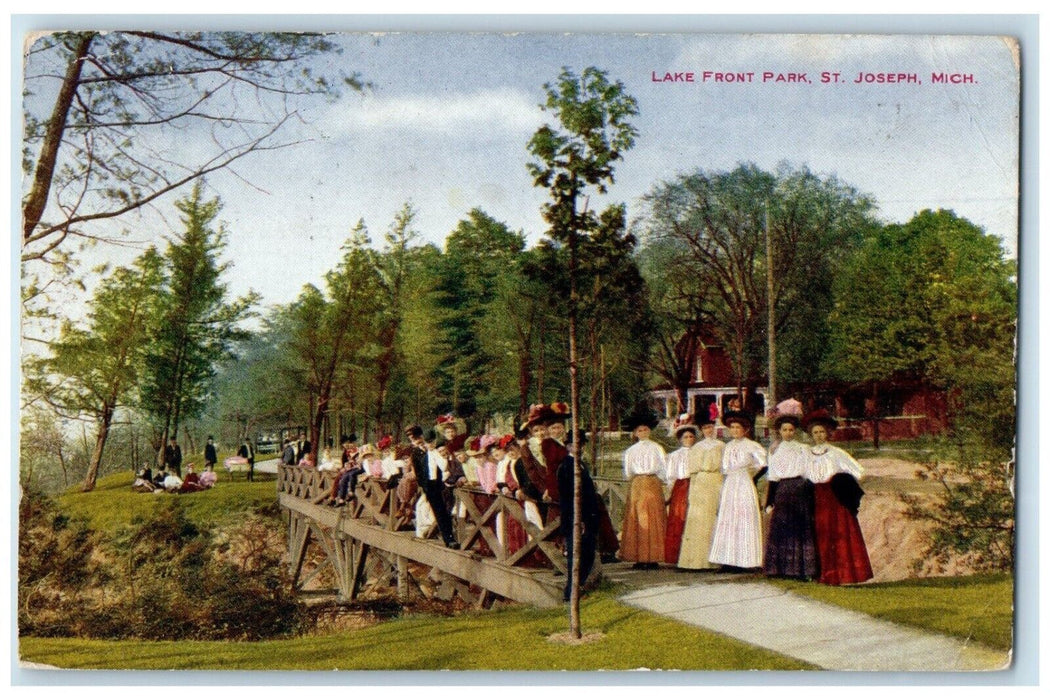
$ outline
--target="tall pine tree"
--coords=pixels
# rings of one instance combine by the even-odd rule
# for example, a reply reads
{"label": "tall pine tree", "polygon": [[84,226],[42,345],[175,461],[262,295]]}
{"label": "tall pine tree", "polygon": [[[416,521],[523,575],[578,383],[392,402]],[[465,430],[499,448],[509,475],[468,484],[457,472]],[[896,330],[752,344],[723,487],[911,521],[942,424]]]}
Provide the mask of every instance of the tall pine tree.
{"label": "tall pine tree", "polygon": [[189,197],[176,202],[185,228],[169,245],[165,255],[169,281],[160,300],[160,321],[146,358],[147,368],[141,390],[143,407],[152,418],[158,440],[158,463],[162,462],[163,448],[169,437],[178,437],[179,426],[186,420],[198,416],[209,396],[218,364],[230,355],[233,343],[246,335],[239,325],[249,316],[258,296],[253,293],[239,299],[230,299],[227,286],[222,279],[230,264],[219,260],[226,243],[226,231],[220,223],[216,228],[215,221],[222,207],[220,199],[204,200],[202,185],[197,184]]}

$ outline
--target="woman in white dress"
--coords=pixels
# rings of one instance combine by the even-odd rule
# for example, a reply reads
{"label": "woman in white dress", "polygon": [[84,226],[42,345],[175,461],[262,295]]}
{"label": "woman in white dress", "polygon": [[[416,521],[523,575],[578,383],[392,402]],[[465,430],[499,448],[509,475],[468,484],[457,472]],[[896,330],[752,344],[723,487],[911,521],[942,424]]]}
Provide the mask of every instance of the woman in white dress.
{"label": "woman in white dress", "polygon": [[723,485],[722,462],[725,443],[715,437],[715,420],[707,412],[701,419],[700,427],[703,438],[690,448],[687,466],[690,482],[688,498],[688,508],[677,566],[682,569],[700,570],[718,568],[708,559],[710,551],[719,508],[719,503]]}
{"label": "woman in white dress", "polygon": [[709,561],[729,568],[750,569],[761,567],[763,554],[761,520],[757,490],[752,479],[753,475],[766,464],[766,451],[760,444],[746,437],[752,425],[751,417],[743,412],[731,411],[724,415],[723,422],[728,425],[732,439],[723,450],[722,471],[725,476]]}

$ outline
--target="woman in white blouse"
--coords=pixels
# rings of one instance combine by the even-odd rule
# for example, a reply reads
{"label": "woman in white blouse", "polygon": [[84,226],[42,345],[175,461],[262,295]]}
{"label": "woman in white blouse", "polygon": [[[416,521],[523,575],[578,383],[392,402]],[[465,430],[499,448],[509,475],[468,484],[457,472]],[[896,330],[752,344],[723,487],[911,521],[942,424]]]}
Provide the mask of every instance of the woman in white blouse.
{"label": "woman in white blouse", "polygon": [[781,439],[770,448],[767,477],[769,486],[766,502],[766,512],[772,511],[765,551],[763,570],[766,575],[790,577],[808,580],[818,577],[819,569],[814,533],[813,485],[806,477],[809,453],[808,447],[795,439],[800,420],[796,415],[783,415],[776,418],[774,425]]}
{"label": "woman in white blouse", "polygon": [[724,415],[723,422],[728,425],[732,439],[723,450],[722,471],[725,477],[709,560],[728,568],[753,569],[762,566],[762,542],[761,519],[757,491],[751,477],[766,464],[766,451],[760,444],[746,437],[752,425],[751,417],[743,412],[731,411]]}
{"label": "woman in white blouse", "polygon": [[829,435],[839,424],[824,409],[807,414],[802,424],[811,436],[813,443],[808,449],[807,477],[814,485],[814,512],[815,536],[820,566],[819,582],[831,585],[838,585],[862,582],[872,578],[873,572],[857,516],[862,492],[859,482],[864,470],[855,459],[843,450],[827,442]]}
{"label": "woman in white blouse", "polygon": [[657,568],[665,553],[666,517],[663,484],[666,477],[666,454],[663,447],[650,439],[652,429],[658,424],[658,417],[650,412],[638,411],[624,420],[624,427],[631,430],[636,442],[624,452],[624,474],[630,483],[624,514],[620,551],[620,560],[635,562],[634,568]]}
{"label": "woman in white blouse", "polygon": [[721,469],[725,443],[715,437],[715,419],[701,417],[700,427],[703,438],[689,449],[687,470],[690,476],[690,485],[688,497],[688,508],[678,562],[678,568],[699,570],[717,568],[708,560],[719,508],[719,504],[723,483],[723,475]]}
{"label": "woman in white blouse", "polygon": [[690,474],[688,468],[690,448],[697,442],[699,435],[699,428],[694,424],[689,414],[683,414],[676,420],[674,433],[681,446],[667,457],[667,483],[671,488],[671,495],[667,505],[667,522],[665,538],[665,562],[674,565],[678,563],[685,522],[687,516],[689,501]]}

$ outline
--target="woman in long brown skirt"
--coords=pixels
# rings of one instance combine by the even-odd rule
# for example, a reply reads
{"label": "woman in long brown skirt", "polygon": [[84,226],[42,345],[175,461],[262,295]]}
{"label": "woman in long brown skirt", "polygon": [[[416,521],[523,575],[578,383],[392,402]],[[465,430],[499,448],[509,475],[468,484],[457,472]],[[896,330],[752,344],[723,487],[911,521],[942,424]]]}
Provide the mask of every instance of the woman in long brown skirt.
{"label": "woman in long brown skirt", "polygon": [[635,562],[635,568],[657,568],[660,561],[664,561],[667,518],[663,490],[663,483],[666,477],[666,453],[662,447],[650,439],[651,431],[659,423],[655,414],[637,412],[623,422],[631,430],[637,442],[624,452],[624,473],[630,484],[629,494],[626,502],[621,540],[620,557],[623,561]]}

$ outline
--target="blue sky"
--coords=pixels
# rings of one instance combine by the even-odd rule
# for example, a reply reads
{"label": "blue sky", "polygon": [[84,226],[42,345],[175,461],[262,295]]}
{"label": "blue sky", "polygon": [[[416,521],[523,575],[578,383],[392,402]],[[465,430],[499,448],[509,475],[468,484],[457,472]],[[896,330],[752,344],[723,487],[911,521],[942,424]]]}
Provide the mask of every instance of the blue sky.
{"label": "blue sky", "polygon": [[[303,104],[304,122],[286,135],[305,141],[293,148],[254,155],[238,164],[234,172],[209,177],[210,194],[222,197],[236,294],[254,287],[268,304],[292,301],[305,282],[317,283],[338,258],[340,245],[358,220],[363,218],[377,242],[403,202],[410,201],[419,214],[414,224],[423,240],[440,243],[472,207],[479,207],[536,242],[545,229],[539,212],[546,193],[533,187],[526,170],[528,138],[549,116],[540,111],[544,82],[555,79],[563,65],[578,72],[590,64],[606,71],[639,101],[638,142],[617,168],[616,183],[603,200],[592,199],[592,208],[610,201],[626,201],[631,218],[641,214],[640,198],[660,181],[692,169],[723,170],[748,161],[770,170],[783,162],[836,176],[874,198],[884,221],[905,221],[921,208],[950,208],[1002,238],[1009,252],[1017,249],[1018,75],[1009,44],[995,37],[755,35],[733,34],[650,35],[388,33],[339,35],[343,53],[326,57],[319,67],[359,73],[376,87],[364,94],[346,93],[338,101]],[[923,84],[854,84],[859,72],[915,73]],[[703,81],[703,71],[754,72],[753,82],[728,84]],[[150,231],[155,239],[177,224],[177,217],[149,215],[136,231]],[[930,84],[934,70],[974,75],[973,84]],[[764,73],[805,73],[810,83],[761,82]],[[652,73],[693,72],[694,82],[654,82]],[[121,260],[132,252],[101,248],[90,255]],[[820,84],[822,71],[841,73],[840,84]],[[184,136],[181,149],[194,149],[193,133]]]}

